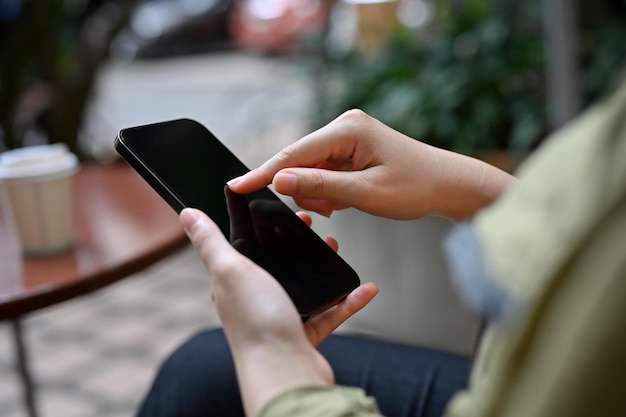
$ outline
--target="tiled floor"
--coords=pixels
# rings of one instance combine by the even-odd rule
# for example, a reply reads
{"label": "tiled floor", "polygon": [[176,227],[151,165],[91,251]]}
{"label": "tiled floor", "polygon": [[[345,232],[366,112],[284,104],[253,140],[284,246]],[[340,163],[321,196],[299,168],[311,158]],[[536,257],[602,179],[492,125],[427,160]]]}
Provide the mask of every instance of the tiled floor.
{"label": "tiled floor", "polygon": [[[43,416],[87,417],[92,416],[130,416],[147,389],[159,362],[180,343],[200,329],[216,326],[218,322],[210,298],[209,280],[194,251],[187,248],[155,266],[100,292],[33,314],[24,320],[25,335],[31,358],[31,366],[38,393],[38,405]],[[14,370],[14,357],[8,325],[4,324],[0,328],[0,416],[6,417],[24,415],[19,399],[21,394]]]}
{"label": "tiled floor", "polygon": [[[131,416],[148,388],[160,362],[177,346],[197,331],[218,325],[210,296],[209,279],[194,251],[188,248],[142,272],[96,293],[32,314],[22,321],[31,359],[32,374],[37,388],[37,402],[41,417],[104,417]],[[227,53],[164,61],[151,61],[137,64],[117,63],[103,73],[97,101],[91,112],[90,134],[103,138],[104,147],[108,146],[120,127],[179,117],[192,117],[204,123],[249,165],[255,165],[303,133],[307,125],[310,85],[301,62],[232,53]],[[0,417],[25,416],[17,374],[11,334],[7,323],[0,323]]]}

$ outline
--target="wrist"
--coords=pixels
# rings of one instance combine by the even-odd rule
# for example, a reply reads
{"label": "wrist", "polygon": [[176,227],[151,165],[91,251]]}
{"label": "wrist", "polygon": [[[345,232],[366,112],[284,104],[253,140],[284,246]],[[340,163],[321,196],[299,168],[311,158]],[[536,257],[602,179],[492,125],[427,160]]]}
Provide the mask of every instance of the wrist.
{"label": "wrist", "polygon": [[334,379],[331,368],[323,358],[310,344],[286,343],[282,340],[273,339],[260,343],[252,343],[232,348],[233,355],[246,415],[255,415],[271,400],[282,393],[293,389],[305,386],[330,386],[334,384]]}
{"label": "wrist", "polygon": [[438,184],[433,199],[433,214],[443,216],[455,221],[459,221],[472,217],[481,209],[493,203],[515,180],[513,176],[491,165],[472,157],[440,149],[437,156],[438,171],[441,179]]}

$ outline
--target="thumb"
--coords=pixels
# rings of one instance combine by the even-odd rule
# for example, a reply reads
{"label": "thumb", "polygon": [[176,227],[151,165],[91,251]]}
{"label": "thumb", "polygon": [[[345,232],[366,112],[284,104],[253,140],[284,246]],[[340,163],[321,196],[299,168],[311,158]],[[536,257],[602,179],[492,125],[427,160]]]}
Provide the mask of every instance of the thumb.
{"label": "thumb", "polygon": [[288,168],[280,171],[274,176],[273,184],[276,191],[284,195],[288,195],[297,199],[309,199],[326,200],[351,204],[351,202],[358,201],[363,192],[362,183],[359,179],[360,172],[346,171],[337,171],[315,168]]}
{"label": "thumb", "polygon": [[224,270],[229,271],[229,267],[230,263],[237,263],[239,254],[230,244],[226,239],[217,225],[205,214],[199,210],[190,208],[186,208],[180,212],[180,219],[185,231],[209,272],[218,275]]}

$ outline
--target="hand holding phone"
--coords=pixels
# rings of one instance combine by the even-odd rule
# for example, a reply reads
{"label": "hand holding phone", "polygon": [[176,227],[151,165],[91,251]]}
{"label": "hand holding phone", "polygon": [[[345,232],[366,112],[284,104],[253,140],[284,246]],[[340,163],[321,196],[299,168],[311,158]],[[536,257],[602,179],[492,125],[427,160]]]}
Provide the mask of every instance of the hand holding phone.
{"label": "hand holding phone", "polygon": [[360,281],[355,271],[300,219],[272,192],[266,188],[244,195],[235,193],[225,186],[226,181],[249,171],[222,143],[203,126],[192,120],[181,119],[171,121],[123,129],[115,140],[115,148],[145,180],[178,212],[187,207],[199,208],[215,221],[234,247],[267,271],[283,286],[304,319],[335,304],[358,286]]}

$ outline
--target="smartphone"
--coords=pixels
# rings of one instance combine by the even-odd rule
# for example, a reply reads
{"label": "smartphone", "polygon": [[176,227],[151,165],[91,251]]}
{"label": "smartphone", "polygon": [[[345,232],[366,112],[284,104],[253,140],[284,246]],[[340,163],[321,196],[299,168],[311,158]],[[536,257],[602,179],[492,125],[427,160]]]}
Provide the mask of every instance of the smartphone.
{"label": "smartphone", "polygon": [[177,213],[188,207],[200,209],[214,221],[236,249],[267,271],[282,285],[293,301],[301,317],[305,319],[337,303],[360,284],[358,274],[285,204],[268,187],[246,195],[233,193],[226,185],[226,181],[250,171],[243,163],[203,125],[187,118],[128,128],[120,131],[115,141],[116,150],[156,191]]}

